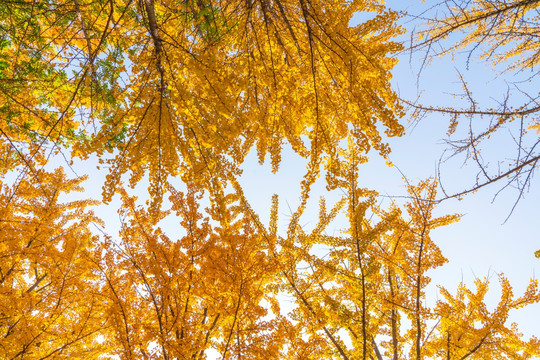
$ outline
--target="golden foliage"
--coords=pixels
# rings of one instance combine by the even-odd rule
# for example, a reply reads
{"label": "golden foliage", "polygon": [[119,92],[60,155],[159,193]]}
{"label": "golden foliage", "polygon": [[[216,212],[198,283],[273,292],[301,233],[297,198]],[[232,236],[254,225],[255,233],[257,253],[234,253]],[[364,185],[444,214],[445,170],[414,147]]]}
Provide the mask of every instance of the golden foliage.
{"label": "golden foliage", "polygon": [[[401,31],[395,24],[397,15],[375,0],[235,0],[231,1],[109,0],[59,0],[35,2],[7,1],[0,5],[0,243],[0,357],[7,359],[208,359],[295,359],[506,358],[529,359],[540,351],[537,338],[525,342],[507,322],[509,311],[539,301],[537,283],[533,281],[522,297],[514,299],[509,282],[501,276],[502,300],[492,313],[485,304],[487,282],[477,281],[475,293],[460,284],[455,295],[441,287],[444,298],[431,308],[425,303],[430,271],[446,262],[430,231],[458,220],[458,215],[435,217],[436,182],[430,179],[408,187],[410,201],[406,204],[376,205],[377,193],[359,186],[359,169],[372,150],[385,157],[391,151],[383,136],[400,136],[404,130],[397,120],[403,113],[389,82],[396,60],[390,56],[401,47],[391,39]],[[307,162],[300,200],[284,233],[278,225],[279,200],[273,196],[269,226],[264,225],[249,203],[240,184],[241,165],[251,151],[262,164],[268,157],[274,171],[278,171],[286,144]],[[69,152],[70,163],[80,158],[96,158],[110,170],[102,190],[105,203],[119,195],[119,234],[109,234],[90,209],[99,202],[85,200],[65,201],[68,193],[81,190],[83,178],[69,179],[61,169],[49,171],[49,158]],[[322,198],[318,222],[310,231],[299,226],[318,176],[325,175],[328,191],[342,190],[342,197],[330,207]],[[148,202],[142,206],[129,188],[149,180]],[[327,229],[341,219],[348,225],[339,235],[327,235]],[[355,26],[350,25],[354,15],[371,12],[373,18]],[[176,225],[162,226],[173,218]],[[122,183],[128,173],[129,187]]]}
{"label": "golden foliage", "polygon": [[79,185],[82,179],[67,180],[62,170],[58,169],[51,173],[41,171],[31,180],[24,179],[12,187],[2,184],[0,196],[0,276],[0,327],[2,331],[0,342],[0,357],[5,359],[61,357],[66,358],[85,358],[99,355],[100,348],[95,341],[106,322],[102,318],[102,304],[98,292],[99,279],[90,260],[97,238],[89,229],[90,222],[97,221],[92,213],[84,209],[93,203],[86,201],[60,202],[59,197],[64,193],[83,190]]}

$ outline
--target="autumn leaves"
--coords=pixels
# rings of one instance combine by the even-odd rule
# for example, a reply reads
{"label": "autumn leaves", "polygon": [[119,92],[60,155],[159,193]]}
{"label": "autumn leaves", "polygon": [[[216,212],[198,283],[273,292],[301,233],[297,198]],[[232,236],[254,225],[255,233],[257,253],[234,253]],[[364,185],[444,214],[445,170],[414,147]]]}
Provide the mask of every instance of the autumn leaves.
{"label": "autumn leaves", "polygon": [[[444,291],[445,299],[432,309],[424,304],[427,271],[446,262],[429,231],[457,220],[457,216],[432,217],[436,185],[432,180],[409,186],[410,202],[403,206],[377,207],[376,193],[363,188],[357,172],[371,149],[384,156],[390,151],[386,138],[404,133],[398,119],[403,113],[389,82],[396,60],[391,55],[402,46],[391,39],[401,31],[395,24],[397,16],[376,1],[197,1],[68,0],[49,2],[6,2],[0,6],[0,135],[2,184],[0,218],[0,357],[8,359],[82,358],[163,359],[312,359],[431,358],[462,359],[470,356],[527,358],[538,351],[536,340],[524,343],[504,326],[509,310],[539,300],[535,282],[521,299],[513,301],[507,283],[500,308],[493,314],[485,313],[482,298],[461,287],[455,297]],[[289,146],[307,162],[300,203],[283,234],[277,228],[278,198],[274,196],[270,224],[262,224],[238,182],[241,166],[249,152],[256,152],[260,162],[270,161],[274,171],[279,171],[283,146]],[[102,221],[89,210],[94,203],[87,200],[64,201],[62,194],[81,189],[83,178],[69,179],[62,170],[49,170],[53,156],[66,156],[67,164],[93,157],[110,170],[103,188],[103,202],[119,196],[120,233],[102,232]],[[343,194],[329,210],[321,200],[319,222],[311,231],[300,226],[312,185],[324,174],[329,190]],[[149,203],[141,206],[131,189],[143,180],[149,181]],[[341,234],[329,236],[325,231],[338,215],[348,224]],[[356,12],[374,13],[372,18],[356,26],[349,26]],[[177,219],[175,227],[165,232],[158,226],[166,217]],[[457,304],[464,309],[458,317],[451,308]],[[176,190],[171,179],[184,184]],[[459,324],[470,317],[468,328]]]}

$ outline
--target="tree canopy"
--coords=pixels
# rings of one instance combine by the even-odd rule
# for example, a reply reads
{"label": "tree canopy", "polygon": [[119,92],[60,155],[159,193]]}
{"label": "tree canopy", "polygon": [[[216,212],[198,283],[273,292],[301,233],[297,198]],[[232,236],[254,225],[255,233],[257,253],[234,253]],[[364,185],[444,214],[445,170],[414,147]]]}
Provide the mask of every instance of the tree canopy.
{"label": "tree canopy", "polygon": [[[407,185],[407,202],[379,203],[377,193],[361,184],[360,168],[375,154],[385,159],[390,152],[391,137],[403,135],[404,104],[391,87],[392,70],[397,62],[396,53],[406,48],[395,38],[406,31],[396,23],[400,15],[377,0],[195,0],[5,0],[0,5],[0,353],[1,359],[378,359],[530,359],[540,355],[540,339],[525,339],[508,320],[512,311],[540,301],[538,281],[533,278],[523,295],[514,296],[509,280],[499,274],[500,301],[492,310],[485,301],[490,281],[478,279],[471,290],[463,283],[455,291],[440,286],[441,298],[431,305],[425,301],[431,271],[447,262],[431,232],[460,220],[460,214],[436,216],[438,182],[433,178]],[[239,182],[247,155],[255,153],[260,164],[269,162],[273,172],[279,172],[287,148],[305,162],[299,205],[293,209],[286,230],[278,228],[279,196],[273,195],[269,223],[264,223]],[[107,172],[101,200],[89,200],[83,195],[86,176],[67,176],[70,166],[92,158]],[[313,186],[323,176],[328,193],[340,193],[336,202],[319,201],[319,215],[312,228],[302,227]],[[462,10],[463,16],[453,16],[454,25],[429,24],[425,45],[443,38],[471,16]],[[95,213],[95,205],[118,201],[119,233],[107,232],[108,215]],[[524,45],[511,39],[494,47],[516,46],[508,54],[525,54]],[[534,1],[506,5],[513,12],[536,9]],[[489,13],[489,4],[469,4],[471,12]],[[346,227],[330,236],[328,230],[339,217]],[[513,70],[535,65],[526,59],[513,63]],[[479,39],[474,32],[463,40],[463,47]],[[139,184],[149,184],[144,195],[134,189]],[[521,167],[537,165],[527,158]]]}

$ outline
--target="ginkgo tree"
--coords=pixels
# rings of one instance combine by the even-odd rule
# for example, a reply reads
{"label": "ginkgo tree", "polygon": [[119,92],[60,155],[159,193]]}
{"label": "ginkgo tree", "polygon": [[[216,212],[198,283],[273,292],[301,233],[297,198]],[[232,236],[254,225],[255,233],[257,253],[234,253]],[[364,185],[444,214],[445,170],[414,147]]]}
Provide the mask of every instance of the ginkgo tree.
{"label": "ginkgo tree", "polygon": [[[403,111],[390,84],[394,53],[403,47],[391,39],[403,31],[395,23],[397,15],[378,1],[261,0],[257,1],[52,0],[48,1],[4,1],[0,6],[0,142],[1,149],[0,259],[0,357],[7,359],[79,358],[84,359],[324,359],[531,358],[540,353],[538,339],[524,340],[506,325],[510,310],[540,301],[536,281],[532,281],[524,296],[514,299],[508,281],[501,276],[502,295],[500,304],[491,314],[484,304],[487,282],[477,282],[475,293],[461,284],[456,294],[441,288],[444,299],[431,308],[425,304],[428,271],[446,262],[429,231],[459,220],[457,215],[432,217],[437,182],[428,180],[409,186],[409,204],[376,205],[376,192],[361,187],[359,169],[373,150],[383,157],[389,154],[388,137],[401,135]],[[249,153],[255,152],[261,164],[268,160],[277,173],[285,145],[306,161],[299,206],[292,215],[285,233],[278,228],[279,198],[274,196],[269,225],[262,223],[240,184],[241,167]],[[51,165],[64,156],[66,168],[92,158],[108,171],[103,187],[103,204],[120,197],[118,234],[107,231],[108,219],[100,219],[90,210],[97,202],[65,195],[82,188],[83,177],[68,178],[63,169]],[[301,227],[313,186],[323,174],[329,193],[343,193],[330,210],[322,199],[318,224],[312,231]],[[347,225],[338,236],[326,236],[326,229],[341,216]],[[138,201],[133,188],[141,182],[148,182],[147,202]],[[368,20],[352,26],[354,15],[369,14]],[[164,220],[176,219],[172,229],[162,229]],[[281,299],[286,296],[294,300],[290,308]]]}

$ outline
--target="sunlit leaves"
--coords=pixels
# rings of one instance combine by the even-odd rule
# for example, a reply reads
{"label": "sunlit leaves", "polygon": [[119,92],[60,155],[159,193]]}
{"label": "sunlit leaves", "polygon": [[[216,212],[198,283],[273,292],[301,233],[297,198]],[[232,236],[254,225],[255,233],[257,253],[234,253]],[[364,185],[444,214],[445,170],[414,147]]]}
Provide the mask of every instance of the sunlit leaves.
{"label": "sunlit leaves", "polygon": [[443,40],[458,32],[462,34],[461,40],[450,50],[467,48],[472,45],[478,52],[478,56],[488,60],[495,64],[507,64],[509,70],[515,71],[533,67],[538,63],[538,45],[535,39],[538,28],[538,2],[525,0],[490,0],[466,2],[458,1],[447,7],[446,19],[435,19],[429,23],[430,28],[420,33],[422,41]]}
{"label": "sunlit leaves", "polygon": [[279,320],[263,319],[270,311],[262,305],[268,295],[265,290],[268,284],[274,282],[275,263],[267,257],[259,238],[248,220],[237,219],[233,207],[225,210],[222,226],[211,226],[209,218],[200,211],[198,205],[201,195],[191,188],[187,193],[181,193],[170,187],[172,210],[178,216],[185,235],[173,241],[156,226],[155,217],[135,204],[135,199],[123,193],[124,203],[120,212],[123,223],[119,242],[107,241],[109,248],[100,263],[100,269],[107,282],[104,290],[110,307],[108,311],[112,327],[113,353],[125,358],[135,358],[146,355],[172,358],[184,356],[202,358],[208,349],[216,349],[225,359],[242,355],[257,358],[276,358],[282,346],[280,342],[270,345],[271,339],[280,336],[275,333],[281,326]]}
{"label": "sunlit leaves", "polygon": [[101,304],[95,287],[98,279],[89,260],[96,238],[89,230],[90,223],[98,220],[84,208],[92,204],[88,201],[60,202],[59,197],[66,193],[80,189],[81,179],[68,180],[60,169],[50,173],[41,171],[12,187],[2,184],[0,215],[0,304],[0,326],[3,332],[0,342],[0,353],[3,358],[38,358],[52,356],[60,358],[80,357],[91,358],[100,348],[94,343],[105,322],[101,317]]}
{"label": "sunlit leaves", "polygon": [[[108,5],[104,3],[98,16],[81,12],[84,23],[93,23],[92,28],[86,28],[89,39],[74,44],[85,54],[91,47],[96,54],[88,58],[84,71],[98,73],[98,78],[82,82],[94,84],[81,97],[81,105],[91,110],[97,124],[95,137],[86,150],[101,152],[104,147],[120,149],[115,159],[106,160],[112,167],[104,195],[106,200],[113,194],[122,174],[131,173],[131,184],[137,183],[143,175],[149,174],[156,207],[160,203],[168,177],[178,175],[216,194],[222,191],[216,180],[223,182],[238,175],[240,165],[252,148],[256,148],[261,162],[269,156],[275,171],[281,162],[281,148],[288,142],[299,155],[316,159],[333,152],[349,133],[350,124],[356,129],[352,134],[364,152],[373,147],[382,154],[389,152],[376,126],[381,123],[389,136],[400,135],[403,129],[397,122],[400,110],[395,96],[389,87],[390,71],[395,62],[387,56],[400,47],[390,40],[399,31],[392,25],[397,16],[373,2],[266,1],[252,2],[240,1],[224,4],[209,1],[177,3],[164,1],[123,12],[120,3],[112,4],[111,13],[117,27],[107,27]],[[376,19],[354,27],[348,25],[356,11],[371,11],[377,14]],[[118,53],[126,55],[131,66],[126,70]],[[156,23],[150,22],[148,31],[143,20],[154,16]],[[117,91],[120,81],[126,84],[121,94]],[[106,38],[103,44],[96,41],[100,34]],[[121,100],[113,101],[117,95]]]}
{"label": "sunlit leaves", "polygon": [[[430,231],[458,220],[457,215],[434,217],[436,182],[429,180],[408,186],[408,203],[380,203],[376,192],[362,187],[359,171],[373,151],[384,157],[390,152],[386,137],[403,134],[398,119],[403,113],[389,84],[395,60],[390,56],[401,47],[391,39],[401,31],[395,25],[396,16],[377,1],[262,0],[250,1],[67,0],[32,2],[10,2],[0,5],[0,172],[3,181],[0,198],[0,349],[4,358],[206,359],[215,356],[224,359],[341,359],[463,357],[474,350],[487,359],[536,351],[537,340],[524,341],[505,326],[509,311],[538,301],[537,284],[533,281],[522,297],[514,299],[509,283],[501,277],[502,297],[496,310],[489,312],[484,302],[488,283],[477,282],[476,293],[460,285],[455,296],[441,288],[445,300],[431,308],[425,301],[430,271],[446,262]],[[273,196],[268,228],[262,223],[240,185],[241,166],[250,152],[278,172],[286,145],[306,161],[306,174],[300,182],[300,200],[284,232],[280,227],[278,196]],[[109,170],[103,189],[105,203],[118,199],[119,233],[110,233],[88,208],[98,202],[62,200],[70,191],[79,190],[82,179],[68,179],[62,170],[46,171],[49,159],[61,151],[70,163],[91,157]],[[312,228],[303,228],[301,220],[308,214],[313,187],[324,174],[328,191],[342,194],[334,203],[320,199],[318,220]],[[147,180],[149,187],[144,205],[128,190]],[[358,13],[374,15],[369,21],[350,26]],[[330,234],[329,229],[340,221],[345,227]]]}
{"label": "sunlit leaves", "polygon": [[523,297],[514,300],[512,289],[508,280],[500,276],[501,297],[497,306],[491,312],[485,302],[489,282],[485,279],[477,279],[475,283],[476,291],[469,290],[463,284],[459,285],[456,295],[452,295],[447,289],[441,287],[441,293],[445,299],[438,302],[436,310],[440,317],[440,325],[437,329],[437,334],[427,345],[431,352],[442,358],[487,357],[495,359],[504,359],[511,358],[528,359],[539,354],[538,339],[533,338],[527,342],[520,338],[516,324],[506,325],[511,310],[539,301],[537,280],[532,281]]}

